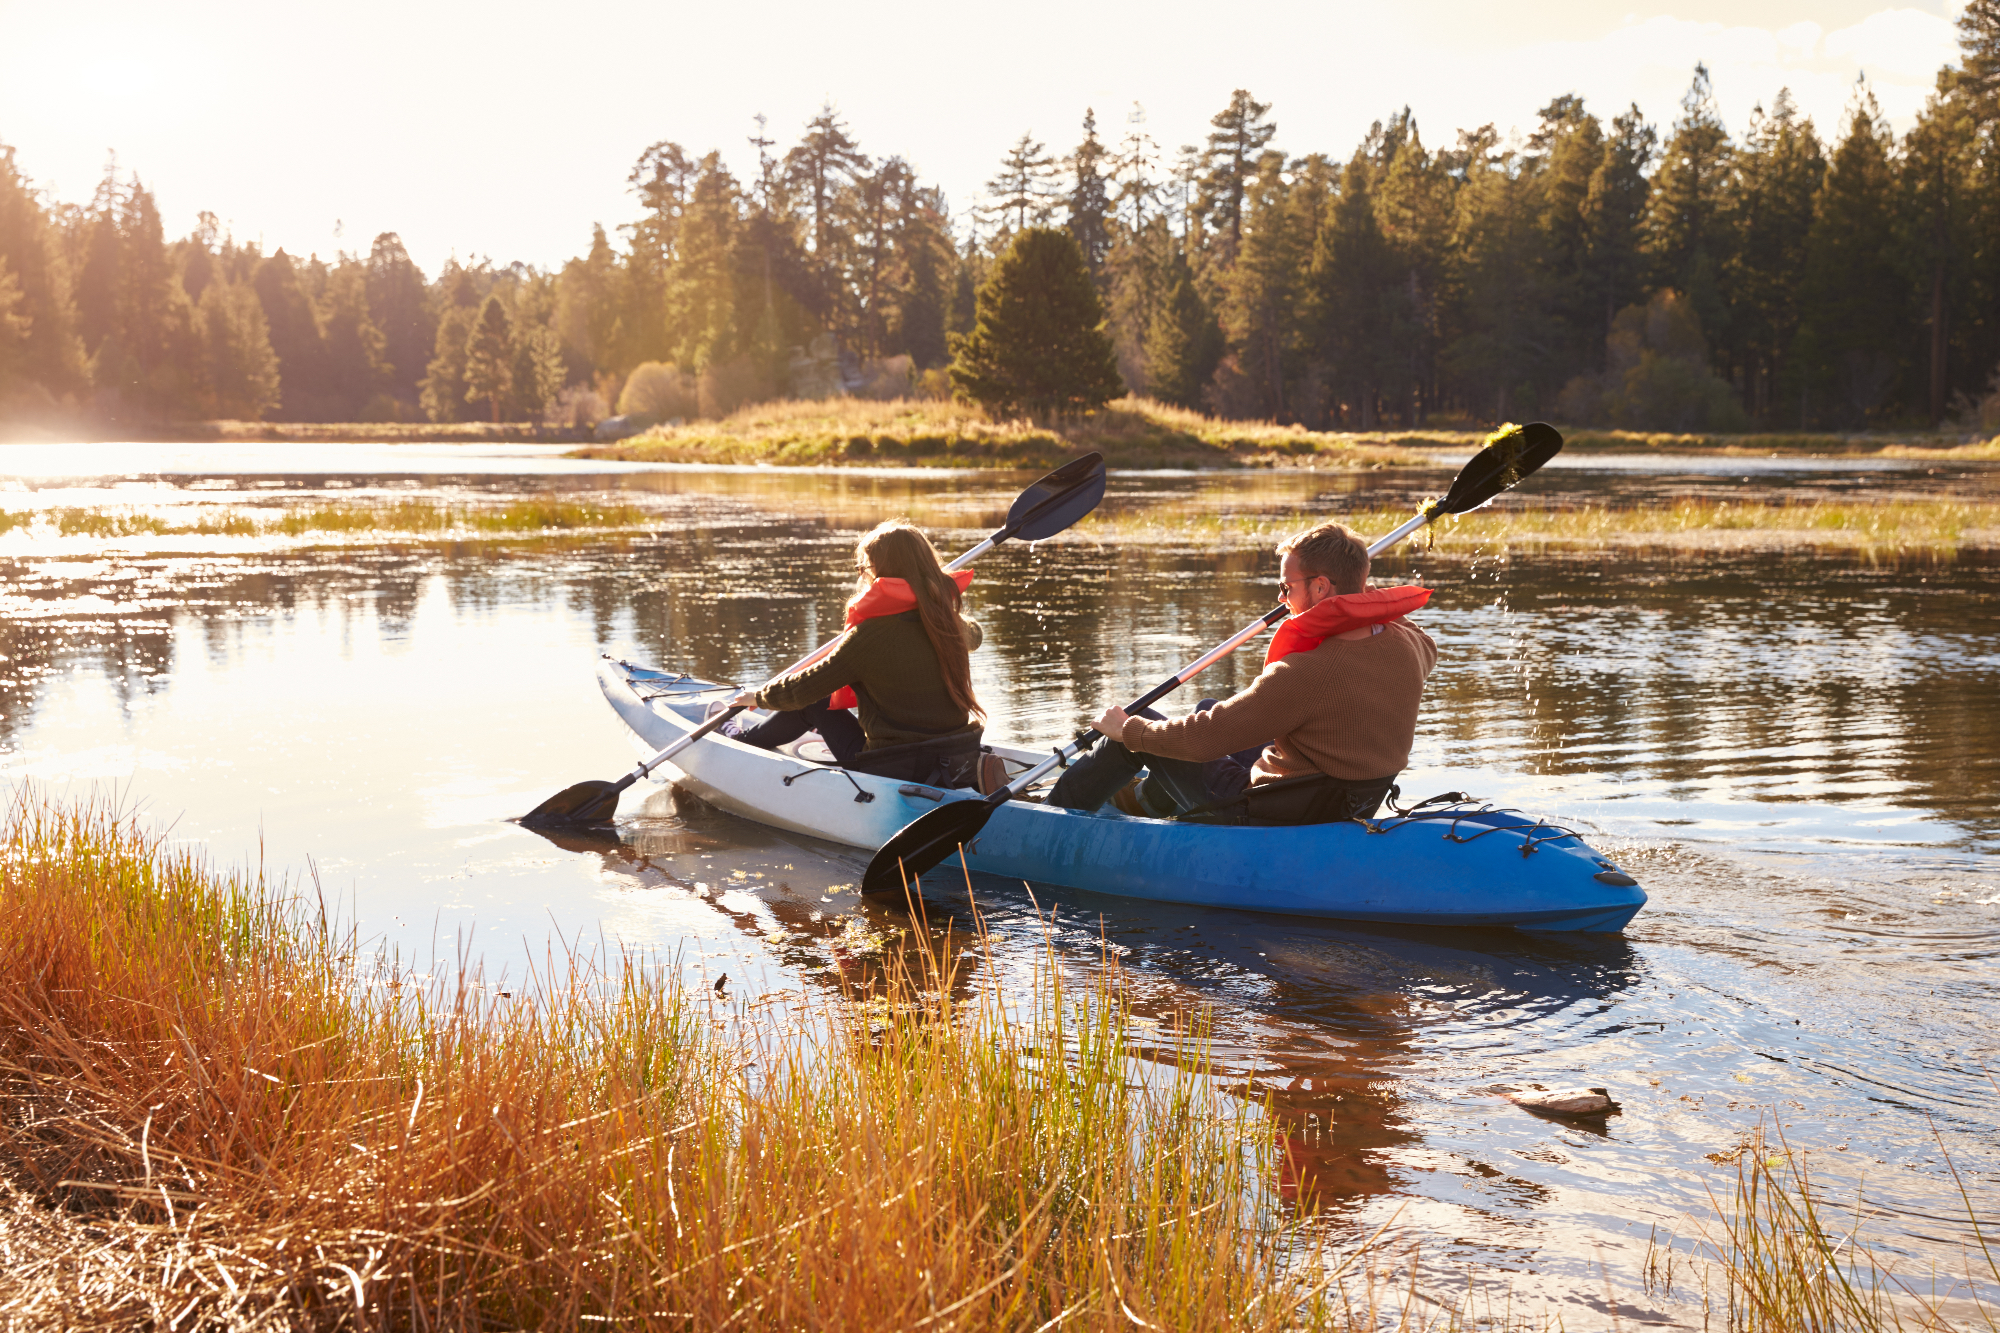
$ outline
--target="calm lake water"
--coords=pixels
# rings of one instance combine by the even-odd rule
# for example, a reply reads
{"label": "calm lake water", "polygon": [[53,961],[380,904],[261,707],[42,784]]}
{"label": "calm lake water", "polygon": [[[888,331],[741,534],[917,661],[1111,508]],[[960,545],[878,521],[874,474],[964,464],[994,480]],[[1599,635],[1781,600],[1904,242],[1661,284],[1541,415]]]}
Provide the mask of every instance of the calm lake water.
{"label": "calm lake water", "polygon": [[[1570,1327],[1699,1321],[1699,1289],[1645,1290],[1648,1235],[1678,1234],[1735,1180],[1730,1156],[1761,1123],[1807,1149],[1823,1189],[1911,1273],[1957,1278],[1969,1233],[1946,1153],[1989,1224],[2000,1221],[2000,566],[1990,554],[1897,563],[1747,556],[1439,558],[1406,552],[1379,567],[1439,588],[1423,620],[1441,647],[1405,795],[1463,789],[1575,825],[1642,880],[1652,900],[1623,937],[1538,938],[1493,931],[1383,930],[1044,891],[1059,958],[1083,975],[1108,945],[1125,967],[1141,1036],[1193,1008],[1212,1011],[1219,1069],[1255,1097],[1296,1164],[1268,1186],[1311,1229],[1351,1243],[1393,1217],[1439,1284],[1462,1286],[1465,1266],[1566,1310]],[[504,822],[573,780],[617,777],[633,753],[590,676],[598,651],[749,683],[784,665],[837,626],[854,532],[908,511],[956,551],[996,524],[1023,477],[620,468],[562,460],[545,447],[0,446],[0,511],[78,505],[181,509],[368,497],[454,499],[573,492],[656,509],[657,529],[642,536],[449,543],[0,537],[0,783],[109,794],[228,864],[256,860],[326,894],[369,940],[427,973],[477,960],[491,979],[541,969],[565,949],[654,948],[742,999],[824,985],[828,934],[845,917],[891,918],[850,893],[865,858],[676,802],[658,785],[629,793],[616,837],[552,841]],[[1099,542],[1080,536],[984,558],[969,600],[988,637],[973,666],[997,738],[1050,742],[1271,605],[1270,553],[1169,538]],[[2000,472],[1872,462],[1562,458],[1507,503],[1679,496],[2000,495]],[[1106,511],[1338,512],[1408,504],[1444,486],[1441,471],[1114,476]],[[1608,1085],[1624,1108],[1600,1127],[1557,1124],[1511,1107],[1494,1089],[1524,1082]],[[1051,932],[1019,884],[974,882],[1003,964],[1025,970]],[[1254,676],[1262,651],[1212,668],[1199,691],[1222,695]]]}

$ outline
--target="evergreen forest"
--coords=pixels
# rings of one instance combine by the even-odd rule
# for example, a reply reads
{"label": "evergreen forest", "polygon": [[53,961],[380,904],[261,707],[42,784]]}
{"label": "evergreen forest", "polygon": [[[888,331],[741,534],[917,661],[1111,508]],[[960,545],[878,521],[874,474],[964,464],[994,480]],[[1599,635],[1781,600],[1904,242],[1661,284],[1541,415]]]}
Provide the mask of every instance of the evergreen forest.
{"label": "evergreen forest", "polygon": [[1094,283],[1124,390],[1219,416],[1350,430],[1533,418],[1654,430],[1839,429],[1973,425],[2000,406],[2000,0],[1973,0],[1959,20],[1963,48],[1906,134],[1893,135],[1864,83],[1837,125],[1816,125],[1779,89],[1739,127],[1723,123],[1706,70],[1698,67],[1672,124],[1558,95],[1523,133],[1484,126],[1429,143],[1407,109],[1382,119],[1345,157],[1286,146],[1273,107],[1239,89],[1215,115],[1205,143],[1164,150],[1136,107],[1113,129],[1087,111],[1067,152],[1025,135],[1003,150],[980,204],[957,213],[906,159],[866,152],[830,104],[785,148],[757,120],[750,171],[662,140],[630,169],[632,215],[557,269],[456,261],[426,276],[391,232],[357,253],[302,257],[234,240],[206,213],[192,234],[169,240],[151,190],[113,165],[86,204],[47,198],[0,144],[0,415],[9,420],[140,425],[213,420],[588,423],[620,411],[656,420],[715,416],[770,398],[946,396],[972,381],[953,351],[973,346],[977,296],[996,258],[1031,228],[1067,228]]}

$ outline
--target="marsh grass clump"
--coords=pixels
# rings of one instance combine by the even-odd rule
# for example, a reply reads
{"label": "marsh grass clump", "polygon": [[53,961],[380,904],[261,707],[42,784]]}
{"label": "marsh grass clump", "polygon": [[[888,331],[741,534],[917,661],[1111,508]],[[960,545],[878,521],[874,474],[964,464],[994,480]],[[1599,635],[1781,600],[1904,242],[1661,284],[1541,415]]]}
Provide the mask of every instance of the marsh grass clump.
{"label": "marsh grass clump", "polygon": [[[1629,506],[1587,505],[1493,508],[1443,519],[1415,540],[1426,549],[1448,557],[1512,551],[1689,550],[1834,550],[1871,556],[1946,557],[1965,547],[2000,546],[2000,504],[1937,498],[1884,501],[1819,501],[1788,503],[1687,498],[1670,503]],[[1408,517],[1407,512],[1371,509],[1336,512],[1234,513],[1215,503],[1198,503],[1092,515],[1076,528],[1077,539],[1191,541],[1207,544],[1262,546],[1330,516],[1366,534],[1390,530]]]}
{"label": "marsh grass clump", "polygon": [[1865,1333],[2000,1328],[2000,1315],[1980,1293],[2000,1290],[2000,1255],[1961,1179],[1959,1189],[1971,1238],[1962,1272],[1913,1274],[1902,1270],[1862,1237],[1869,1209],[1857,1202],[1852,1209],[1838,1208],[1811,1174],[1805,1152],[1795,1149],[1780,1131],[1757,1130],[1733,1154],[1738,1172],[1728,1198],[1712,1199],[1714,1217],[1695,1223],[1696,1243],[1689,1252],[1654,1238],[1644,1267],[1647,1289],[1664,1298],[1699,1296],[1705,1313],[1720,1317],[1720,1328],[1747,1333],[1837,1330]]}
{"label": "marsh grass clump", "polygon": [[53,1327],[552,1328],[599,1321],[632,1328],[1306,1328],[1342,1326],[1325,1293],[1339,1269],[1296,1247],[1252,1184],[1273,1150],[1245,1105],[1224,1095],[1193,1056],[1184,1067],[1144,1076],[1125,1042],[1126,1015],[1109,984],[1075,995],[1047,965],[1025,997],[957,964],[956,946],[913,930],[791,1024],[718,1011],[633,957],[597,973],[572,962],[510,1000],[468,978],[426,985],[408,974],[357,967],[352,938],[254,873],[222,874],[107,810],[18,797],[0,839],[0,1173],[4,1171],[0,1305],[12,1320]]}
{"label": "marsh grass clump", "polygon": [[375,504],[340,503],[281,508],[264,506],[220,509],[191,516],[118,508],[63,508],[42,512],[0,513],[0,534],[15,528],[52,531],[57,536],[114,539],[137,537],[305,537],[319,534],[367,536],[437,536],[526,535],[553,532],[627,530],[655,525],[660,516],[638,506],[545,498],[515,500],[500,506],[408,500]]}

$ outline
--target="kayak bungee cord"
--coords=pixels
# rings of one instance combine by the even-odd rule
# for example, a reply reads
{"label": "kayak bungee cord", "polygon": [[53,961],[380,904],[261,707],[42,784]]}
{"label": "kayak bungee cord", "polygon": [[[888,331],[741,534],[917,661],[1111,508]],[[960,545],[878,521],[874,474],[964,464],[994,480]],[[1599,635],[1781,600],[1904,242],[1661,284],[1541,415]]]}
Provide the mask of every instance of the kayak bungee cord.
{"label": "kayak bungee cord", "polygon": [[[1102,455],[1094,451],[1040,478],[1016,498],[1003,525],[943,568],[952,574],[1008,539],[1036,541],[1061,533],[1096,508],[1104,493],[1107,476]],[[660,750],[615,782],[587,781],[567,787],[520,818],[519,822],[530,827],[601,824],[613,819],[621,793],[663,763],[717,729],[744,710],[732,705]],[[831,654],[842,638],[835,636],[773,678],[779,679],[803,670]]]}
{"label": "kayak bungee cord", "polygon": [[[891,837],[873,856],[861,882],[863,895],[901,891],[975,837],[1005,803],[1021,795],[1057,768],[1066,768],[1102,738],[1094,727],[1085,729],[1047,758],[986,798],[952,801],[918,817]],[[1441,517],[1474,511],[1536,471],[1561,450],[1562,436],[1546,422],[1501,428],[1461,470],[1443,498],[1427,501],[1413,517],[1367,547],[1371,558]],[[1126,706],[1128,715],[1143,710],[1291,613],[1282,602]]]}

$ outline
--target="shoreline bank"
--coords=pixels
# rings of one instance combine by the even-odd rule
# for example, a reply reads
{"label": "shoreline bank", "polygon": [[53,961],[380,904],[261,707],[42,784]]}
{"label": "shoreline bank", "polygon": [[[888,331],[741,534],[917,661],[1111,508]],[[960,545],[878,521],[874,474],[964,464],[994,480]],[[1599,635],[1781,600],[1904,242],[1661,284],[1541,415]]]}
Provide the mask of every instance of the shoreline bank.
{"label": "shoreline bank", "polygon": [[[1425,428],[1322,432],[1268,422],[1224,420],[1142,399],[1124,398],[1087,417],[1047,422],[995,421],[970,406],[941,401],[840,399],[764,403],[719,420],[663,424],[620,440],[597,442],[592,427],[505,423],[301,423],[220,421],[58,430],[0,423],[0,442],[283,443],[570,444],[569,457],[625,462],[1040,469],[1095,448],[1115,467],[1149,469],[1367,468],[1440,465],[1439,455],[1470,454],[1486,438],[1484,429]],[[1773,432],[1721,435],[1562,427],[1569,454],[1756,457],[1933,459],[1960,462],[2000,462],[2000,441],[1965,432]]]}

